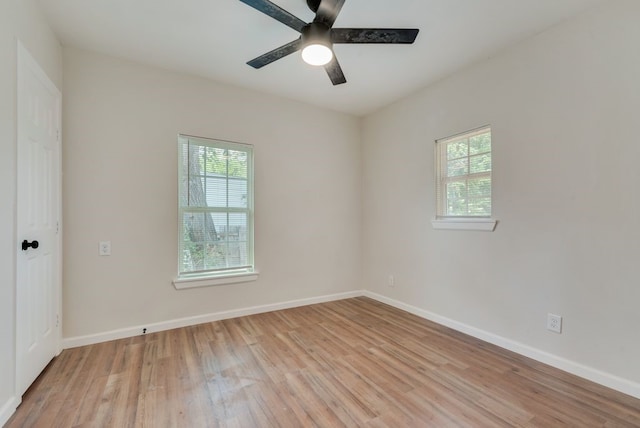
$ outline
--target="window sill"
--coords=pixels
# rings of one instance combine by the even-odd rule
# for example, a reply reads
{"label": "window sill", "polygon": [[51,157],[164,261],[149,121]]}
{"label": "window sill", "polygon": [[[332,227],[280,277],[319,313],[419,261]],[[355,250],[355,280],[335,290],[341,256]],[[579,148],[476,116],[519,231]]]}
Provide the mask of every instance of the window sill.
{"label": "window sill", "polygon": [[497,220],[486,218],[440,218],[432,220],[432,228],[438,230],[455,230],[478,231],[482,231],[493,232],[497,224]]}
{"label": "window sill", "polygon": [[179,290],[184,289],[222,285],[237,283],[242,283],[254,281],[258,280],[259,273],[255,271],[251,272],[245,272],[215,276],[183,277],[174,279],[173,282],[174,287]]}

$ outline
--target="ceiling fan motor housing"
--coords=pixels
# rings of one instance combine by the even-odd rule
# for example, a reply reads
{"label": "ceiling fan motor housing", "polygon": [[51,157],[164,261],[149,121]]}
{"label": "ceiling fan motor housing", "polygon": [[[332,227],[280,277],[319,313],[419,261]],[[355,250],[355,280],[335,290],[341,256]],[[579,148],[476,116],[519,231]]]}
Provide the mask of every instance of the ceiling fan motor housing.
{"label": "ceiling fan motor housing", "polygon": [[313,22],[306,25],[302,30],[302,43],[304,47],[310,44],[321,44],[331,48],[331,35],[330,33],[331,29],[326,25],[320,22]]}

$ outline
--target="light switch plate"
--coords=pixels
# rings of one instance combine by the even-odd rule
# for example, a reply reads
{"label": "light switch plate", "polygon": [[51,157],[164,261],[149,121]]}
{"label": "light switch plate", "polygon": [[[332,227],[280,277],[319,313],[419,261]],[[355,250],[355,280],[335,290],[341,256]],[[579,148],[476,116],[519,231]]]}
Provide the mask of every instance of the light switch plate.
{"label": "light switch plate", "polygon": [[110,256],[111,254],[111,241],[100,241],[99,246],[99,255],[102,256]]}

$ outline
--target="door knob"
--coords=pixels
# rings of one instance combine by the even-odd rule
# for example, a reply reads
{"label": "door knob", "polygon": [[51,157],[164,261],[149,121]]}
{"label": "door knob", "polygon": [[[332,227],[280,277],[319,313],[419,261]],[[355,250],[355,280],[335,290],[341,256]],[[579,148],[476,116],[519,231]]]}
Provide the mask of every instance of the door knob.
{"label": "door knob", "polygon": [[22,245],[22,250],[25,251],[30,247],[34,249],[37,249],[39,246],[39,244],[37,240],[32,241],[31,243],[26,240],[23,240]]}

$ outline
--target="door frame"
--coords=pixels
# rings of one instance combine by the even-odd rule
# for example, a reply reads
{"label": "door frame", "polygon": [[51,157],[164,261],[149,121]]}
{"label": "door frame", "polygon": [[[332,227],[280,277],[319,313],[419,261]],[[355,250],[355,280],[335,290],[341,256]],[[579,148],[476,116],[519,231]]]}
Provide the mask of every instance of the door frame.
{"label": "door frame", "polygon": [[[56,191],[54,196],[57,206],[57,231],[55,235],[56,267],[56,276],[54,280],[54,305],[56,309],[56,328],[54,334],[56,351],[55,356],[59,355],[62,350],[62,278],[63,256],[62,233],[63,229],[62,214],[62,103],[62,96],[61,92],[26,48],[21,41],[17,39],[16,98],[16,115],[15,119],[16,133],[16,168],[15,175],[16,179],[15,222],[15,247],[16,254],[21,254],[21,236],[18,236],[18,225],[19,207],[17,202],[19,196],[17,192],[19,176],[18,168],[20,167],[19,146],[24,136],[20,126],[21,116],[21,102],[23,102],[20,83],[26,72],[31,72],[55,95],[57,115],[55,119],[55,125],[57,129],[56,149],[57,153],[56,165],[57,169],[56,180]],[[20,330],[20,318],[17,298],[18,282],[19,256],[16,255],[15,262],[15,314],[14,324],[15,330],[15,389],[19,405],[25,391],[19,378],[21,363],[21,350],[18,346]]]}

